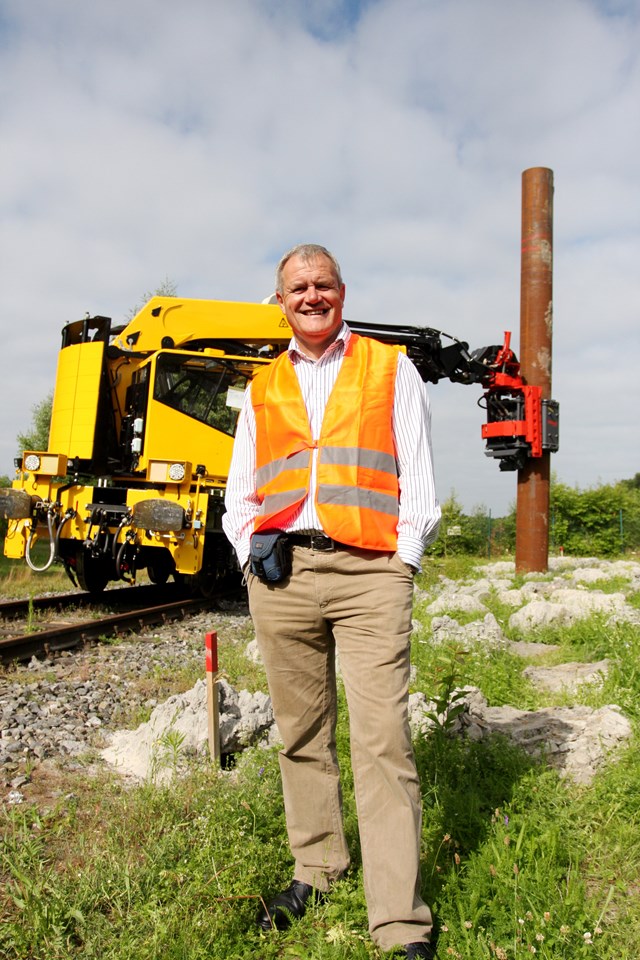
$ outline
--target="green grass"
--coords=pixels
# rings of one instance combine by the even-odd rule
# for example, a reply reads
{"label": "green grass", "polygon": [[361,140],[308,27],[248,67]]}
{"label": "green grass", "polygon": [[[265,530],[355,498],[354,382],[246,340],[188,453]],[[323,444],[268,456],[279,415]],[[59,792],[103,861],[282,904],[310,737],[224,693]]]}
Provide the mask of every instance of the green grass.
{"label": "green grass", "polygon": [[424,559],[422,572],[417,576],[416,581],[419,587],[427,589],[438,584],[441,577],[453,580],[477,579],[478,574],[473,572],[480,562],[477,557],[462,555],[443,558],[428,557]]}
{"label": "green grass", "polygon": [[[3,597],[9,599],[38,596],[48,592],[72,592],[75,588],[60,564],[54,564],[47,570],[43,572],[34,572],[26,564],[24,560],[9,559],[0,554],[0,574],[1,592]],[[39,564],[43,561],[36,553],[35,558]]]}
{"label": "green grass", "polygon": [[621,576],[617,576],[591,581],[588,589],[595,590],[608,594],[617,593],[627,593],[629,589],[630,578],[626,578]]}
{"label": "green grass", "polygon": [[[329,960],[381,958],[368,936],[349,757],[348,720],[342,703],[337,737],[345,792],[345,825],[354,865],[329,898],[286,933],[262,934],[253,923],[261,898],[286,886],[291,876],[276,751],[250,749],[231,772],[219,772],[203,760],[194,760],[188,776],[168,786],[127,785],[107,771],[61,772],[61,796],[55,805],[3,806],[3,841],[0,869],[0,957],[10,960],[220,960]],[[532,957],[559,960],[587,957],[609,960],[636,956],[640,933],[640,742],[637,734],[640,697],[640,630],[629,624],[610,625],[600,616],[569,627],[540,631],[526,639],[560,644],[550,660],[610,660],[610,675],[591,697],[594,704],[617,703],[632,720],[635,732],[630,744],[587,786],[577,786],[531,760],[509,742],[497,736],[478,742],[461,740],[438,728],[416,741],[416,757],[423,787],[423,893],[436,914],[439,958],[522,960]],[[431,648],[427,623],[414,639],[415,689],[429,696],[467,682],[480,687],[490,703],[530,708],[567,699],[538,693],[522,676],[523,662],[506,649],[462,651],[454,645]],[[260,670],[243,661],[244,638],[220,654],[231,682],[261,683]],[[459,575],[468,580],[472,564],[454,557]]]}

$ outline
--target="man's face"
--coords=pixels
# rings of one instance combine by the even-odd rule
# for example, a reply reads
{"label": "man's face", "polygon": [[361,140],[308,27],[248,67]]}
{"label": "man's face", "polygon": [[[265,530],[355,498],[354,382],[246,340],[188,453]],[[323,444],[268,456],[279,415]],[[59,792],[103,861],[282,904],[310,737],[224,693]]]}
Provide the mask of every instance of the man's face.
{"label": "man's face", "polygon": [[345,286],[338,283],[332,262],[322,254],[307,261],[297,256],[291,257],[284,266],[282,273],[283,293],[277,292],[278,302],[294,332],[297,342],[310,357],[319,358],[327,347],[336,337],[342,322],[342,311],[345,294]]}

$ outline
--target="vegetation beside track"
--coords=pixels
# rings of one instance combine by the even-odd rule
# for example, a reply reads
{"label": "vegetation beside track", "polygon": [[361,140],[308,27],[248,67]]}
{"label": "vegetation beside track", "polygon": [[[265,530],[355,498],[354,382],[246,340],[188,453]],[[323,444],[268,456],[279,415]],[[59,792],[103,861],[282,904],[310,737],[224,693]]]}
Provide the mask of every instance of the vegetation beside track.
{"label": "vegetation beside track", "polygon": [[45,571],[40,573],[32,571],[25,563],[7,559],[4,555],[0,554],[0,572],[1,596],[5,599],[14,599],[39,596],[51,592],[69,592],[75,588],[61,565],[55,564]]}
{"label": "vegetation beside track", "polygon": [[[243,960],[380,958],[367,933],[354,801],[351,789],[346,710],[340,712],[339,751],[345,782],[345,818],[354,864],[331,898],[285,934],[262,935],[252,923],[262,895],[288,884],[290,874],[276,750],[247,750],[233,771],[220,772],[204,761],[194,761],[189,776],[164,787],[149,784],[131,786],[97,766],[58,771],[58,801],[3,806],[4,829],[0,903],[0,956],[13,960],[98,960]],[[416,745],[424,796],[423,885],[439,926],[438,958],[513,960],[593,957],[603,960],[635,955],[640,935],[640,741],[637,728],[640,699],[640,630],[628,624],[608,625],[596,617],[570,629],[529,637],[561,645],[548,661],[610,659],[612,667],[604,684],[554,702],[619,703],[636,728],[631,744],[586,787],[578,787],[537,765],[504,741],[463,742],[438,729]],[[554,700],[529,686],[521,675],[522,664],[507,651],[476,651],[463,657],[453,648],[436,651],[416,633],[413,657],[417,669],[415,687],[430,696],[455,684],[478,684],[490,702],[535,708]],[[474,559],[455,557],[432,561],[420,582],[426,586],[441,574],[455,580],[470,576]],[[495,599],[489,604],[504,628],[507,615]],[[427,626],[428,615],[418,602],[414,616]],[[640,600],[637,592],[626,597],[636,607]],[[241,657],[227,668],[242,671]]]}

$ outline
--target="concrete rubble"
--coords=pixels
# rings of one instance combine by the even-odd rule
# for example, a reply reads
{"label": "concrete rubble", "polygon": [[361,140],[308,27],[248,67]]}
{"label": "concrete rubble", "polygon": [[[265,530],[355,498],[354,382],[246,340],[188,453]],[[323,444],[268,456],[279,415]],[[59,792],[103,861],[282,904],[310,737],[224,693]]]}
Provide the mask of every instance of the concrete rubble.
{"label": "concrete rubble", "polygon": [[[513,564],[501,563],[482,568],[483,577],[467,585],[445,580],[435,600],[423,591],[416,591],[416,598],[431,616],[430,632],[420,641],[437,644],[453,642],[466,649],[476,644],[508,650],[531,661],[558,648],[550,645],[506,638],[494,614],[483,603],[493,594],[506,606],[520,607],[509,619],[511,629],[528,635],[550,623],[569,624],[596,611],[604,616],[638,621],[637,610],[627,605],[624,593],[604,593],[584,586],[620,576],[640,585],[640,564],[622,561],[615,563],[594,560],[558,561],[552,565],[550,579],[530,578],[519,588],[512,588]],[[453,723],[451,732],[477,739],[497,733],[508,737],[532,755],[544,758],[554,769],[580,783],[588,783],[617,746],[630,737],[632,727],[615,704],[596,710],[583,706],[545,708],[537,711],[520,710],[512,706],[489,707],[479,689],[467,688],[463,699],[464,709]],[[206,700],[202,681],[192,691],[157,707],[148,723],[133,732],[115,734],[103,757],[124,771],[142,777],[157,773],[157,743],[166,742],[168,729],[183,738],[182,747],[186,752],[206,751]],[[223,752],[234,752],[249,744],[278,742],[268,696],[235,691],[226,683],[221,692],[221,731]],[[536,686],[547,691],[571,693],[584,683],[602,683],[609,668],[607,660],[592,664],[566,663],[553,666],[524,666],[523,673]],[[415,736],[425,735],[434,722],[425,715],[435,707],[419,692],[410,698],[411,723]],[[260,661],[254,640],[245,650],[249,660]],[[480,615],[469,623],[461,624],[451,614]],[[425,634],[424,626],[416,619],[414,629]]]}
{"label": "concrete rubble", "polygon": [[[171,697],[154,709],[149,720],[134,730],[117,731],[111,735],[109,746],[101,752],[102,758],[123,774],[139,779],[150,778],[158,782],[166,781],[179,767],[181,756],[205,754],[209,751],[207,687],[205,680],[199,680],[190,691]],[[233,754],[259,741],[269,733],[272,738],[274,721],[270,698],[260,691],[252,694],[245,690],[238,692],[223,678],[216,685],[218,696],[220,747],[222,754]]]}
{"label": "concrete rubble", "polygon": [[[464,708],[451,724],[451,735],[464,735],[476,741],[493,734],[505,736],[518,745],[532,757],[543,760],[559,773],[580,784],[588,784],[614,751],[630,737],[632,732],[631,724],[616,705],[608,705],[596,710],[584,706],[550,707],[535,711],[519,710],[511,706],[489,707],[479,688],[464,688],[464,697],[459,701]],[[434,722],[427,714],[434,706],[420,692],[410,697],[410,721],[415,735],[427,735]]]}
{"label": "concrete rubble", "polygon": [[[0,762],[7,784],[19,791],[23,763],[62,755],[73,761],[98,742],[103,760],[123,774],[138,779],[165,779],[183,767],[185,757],[208,754],[206,682],[199,679],[193,688],[159,703],[145,698],[143,678],[176,663],[198,675],[203,663],[202,637],[211,627],[210,612],[180,627],[168,626],[152,637],[104,650],[98,647],[87,649],[82,678],[77,678],[77,658],[64,655],[52,662],[33,660],[28,683],[10,675],[0,682]],[[640,562],[552,557],[548,573],[515,578],[514,563],[503,561],[478,567],[478,579],[462,582],[443,579],[432,592],[415,587],[416,609],[428,617],[414,620],[416,641],[429,644],[454,643],[463,649],[500,649],[523,658],[523,674],[535,686],[561,698],[574,695],[582,684],[603,684],[611,666],[605,659],[593,664],[531,662],[558,651],[556,646],[532,641],[545,625],[569,625],[596,612],[604,624],[623,622],[640,624],[640,611],[628,603],[625,596],[640,589]],[[489,707],[479,691],[465,690],[464,709],[452,728],[460,735],[477,738],[500,732],[577,782],[586,783],[632,730],[615,703],[594,710],[584,706],[558,706],[536,711],[519,710],[516,706]],[[222,678],[218,684],[221,752],[232,755],[250,745],[270,745],[279,741],[267,693],[236,690]],[[256,642],[251,637],[245,608],[215,613],[216,628],[243,638],[247,663],[260,663]],[[425,715],[432,707],[421,692],[411,696],[411,721],[416,737],[425,734],[433,723]],[[132,706],[149,719],[134,730],[118,729],[118,721]],[[513,639],[507,639],[496,616],[485,606],[492,597],[500,602]],[[614,591],[606,584],[615,579]]]}
{"label": "concrete rubble", "polygon": [[567,662],[552,667],[526,666],[522,673],[538,688],[554,692],[565,692],[574,693],[580,685],[586,683],[600,685],[609,672],[609,663],[607,659],[593,663]]}
{"label": "concrete rubble", "polygon": [[454,642],[466,648],[481,643],[488,647],[505,647],[508,642],[493,613],[487,612],[483,618],[461,626],[456,619],[447,615],[433,618],[431,625],[432,634],[431,642],[438,645],[445,643]]}

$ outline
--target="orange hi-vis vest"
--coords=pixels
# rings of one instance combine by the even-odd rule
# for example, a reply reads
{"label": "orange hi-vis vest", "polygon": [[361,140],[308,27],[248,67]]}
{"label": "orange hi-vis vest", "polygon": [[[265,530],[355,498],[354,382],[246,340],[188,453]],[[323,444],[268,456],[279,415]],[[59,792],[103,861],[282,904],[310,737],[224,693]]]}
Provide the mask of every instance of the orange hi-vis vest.
{"label": "orange hi-vis vest", "polygon": [[315,507],[325,534],[336,541],[359,548],[391,552],[396,550],[399,488],[392,420],[398,349],[353,333],[346,347],[341,367],[327,403],[318,440],[313,440],[308,416],[295,370],[288,354],[283,354],[254,378],[250,389],[256,420],[257,493],[262,506],[255,522],[255,530],[280,529],[296,513],[309,492],[313,450],[318,449]]}

